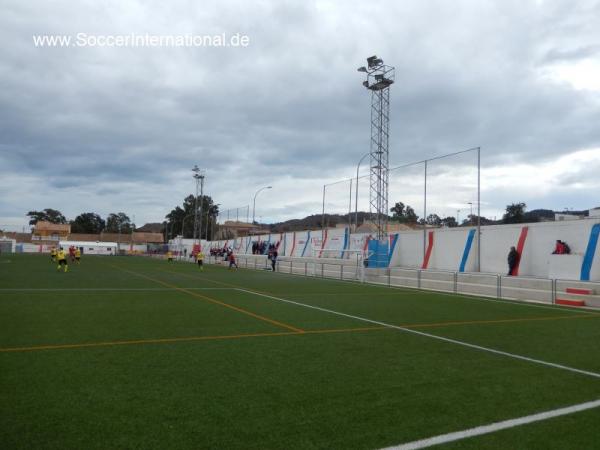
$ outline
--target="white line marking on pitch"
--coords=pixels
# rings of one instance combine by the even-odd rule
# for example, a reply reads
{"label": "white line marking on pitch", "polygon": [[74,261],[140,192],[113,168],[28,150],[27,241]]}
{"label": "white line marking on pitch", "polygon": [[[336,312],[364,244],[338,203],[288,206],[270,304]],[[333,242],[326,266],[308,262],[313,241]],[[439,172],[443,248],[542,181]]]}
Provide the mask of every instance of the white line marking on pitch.
{"label": "white line marking on pitch", "polygon": [[446,443],[491,433],[518,426],[562,416],[600,407],[600,400],[596,400],[588,402],[535,414],[514,419],[498,422],[461,431],[454,432],[390,447],[382,450],[415,450]]}
{"label": "white line marking on pitch", "polygon": [[407,328],[358,316],[348,314],[315,306],[289,300],[239,288],[236,290],[279,301],[321,311],[378,325],[412,334],[418,335],[474,349],[534,363],[564,370],[585,375],[596,378],[600,378],[600,373],[582,370],[567,366],[524,356],[473,344],[466,342],[444,337]]}
{"label": "white line marking on pitch", "polygon": [[[50,291],[67,292],[71,291],[75,292],[82,291],[91,291],[89,292],[97,291],[172,291],[172,288],[1,288],[0,292],[43,292]],[[179,289],[196,290],[234,290],[234,288],[224,287],[183,287]]]}

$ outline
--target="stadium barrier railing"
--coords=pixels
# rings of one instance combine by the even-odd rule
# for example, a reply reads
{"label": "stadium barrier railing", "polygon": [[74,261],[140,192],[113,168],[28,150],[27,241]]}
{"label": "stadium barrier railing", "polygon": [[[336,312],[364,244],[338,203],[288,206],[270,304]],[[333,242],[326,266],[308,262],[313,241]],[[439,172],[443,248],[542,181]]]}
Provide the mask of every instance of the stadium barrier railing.
{"label": "stadium barrier railing", "polygon": [[[364,267],[362,261],[312,257],[278,257],[276,268],[278,272],[289,274],[350,281],[357,281],[393,287],[400,287],[510,300],[555,304],[559,298],[584,300],[584,306],[600,308],[600,282],[577,281],[523,276],[510,276],[491,273],[461,272],[401,267],[375,268]],[[240,268],[259,270],[271,270],[271,262],[266,255],[239,254],[235,257]],[[223,257],[211,256],[206,261],[210,264],[228,265]]]}

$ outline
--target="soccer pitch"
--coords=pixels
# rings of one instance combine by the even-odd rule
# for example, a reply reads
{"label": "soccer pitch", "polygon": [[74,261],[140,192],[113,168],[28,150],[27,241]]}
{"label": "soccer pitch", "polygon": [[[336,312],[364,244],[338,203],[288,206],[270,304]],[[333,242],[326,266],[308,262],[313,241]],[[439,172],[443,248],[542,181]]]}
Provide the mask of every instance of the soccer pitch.
{"label": "soccer pitch", "polygon": [[600,314],[590,311],[494,300],[241,269],[236,271],[209,265],[201,273],[195,265],[137,257],[84,257],[80,266],[71,264],[68,273],[59,272],[46,255],[9,255],[0,257],[0,448],[107,449],[111,448],[372,449],[389,447],[463,449],[600,449]]}

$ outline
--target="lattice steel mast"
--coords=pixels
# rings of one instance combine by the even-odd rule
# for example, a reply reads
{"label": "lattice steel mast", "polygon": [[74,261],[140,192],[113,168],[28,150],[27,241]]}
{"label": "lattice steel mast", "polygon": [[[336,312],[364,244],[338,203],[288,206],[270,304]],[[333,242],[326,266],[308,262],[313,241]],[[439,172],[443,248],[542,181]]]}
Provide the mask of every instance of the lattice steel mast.
{"label": "lattice steel mast", "polygon": [[367,67],[360,67],[358,71],[367,73],[367,78],[362,85],[371,91],[371,129],[370,152],[370,210],[373,221],[377,229],[377,237],[380,241],[387,236],[388,211],[389,169],[389,132],[390,86],[394,83],[395,71],[394,67],[385,65],[382,59],[372,56],[367,59]]}
{"label": "lattice steel mast", "polygon": [[201,241],[202,219],[203,191],[204,177],[203,173],[196,164],[192,170],[193,174],[194,173],[193,177],[196,181],[196,192],[194,206],[194,218],[193,235],[194,243],[196,243],[196,240]]}

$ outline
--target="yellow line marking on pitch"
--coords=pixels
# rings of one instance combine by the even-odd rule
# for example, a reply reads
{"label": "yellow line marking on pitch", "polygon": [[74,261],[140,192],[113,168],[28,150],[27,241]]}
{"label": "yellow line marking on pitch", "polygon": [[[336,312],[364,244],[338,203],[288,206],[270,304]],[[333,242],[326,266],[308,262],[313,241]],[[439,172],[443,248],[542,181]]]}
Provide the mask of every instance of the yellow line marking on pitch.
{"label": "yellow line marking on pitch", "polygon": [[227,303],[221,301],[208,296],[197,293],[171,284],[139,273],[127,270],[114,265],[111,266],[123,271],[149,280],[171,288],[178,291],[183,292],[187,294],[207,301],[236,311],[279,327],[284,328],[300,333],[304,332],[304,330],[282,322],[257,314]]}
{"label": "yellow line marking on pitch", "polygon": [[316,334],[344,333],[370,331],[386,329],[386,327],[367,327],[338,329],[310,330],[299,332],[290,331],[286,332],[260,333],[254,333],[233,335],[201,336],[173,338],[144,339],[138,340],[112,341],[91,343],[46,345],[26,347],[0,348],[0,353],[37,351],[42,350],[69,349],[96,347],[101,347],[127,345],[137,345],[163,343],[173,343],[199,341],[222,340],[228,340],[258,337],[268,337]]}

